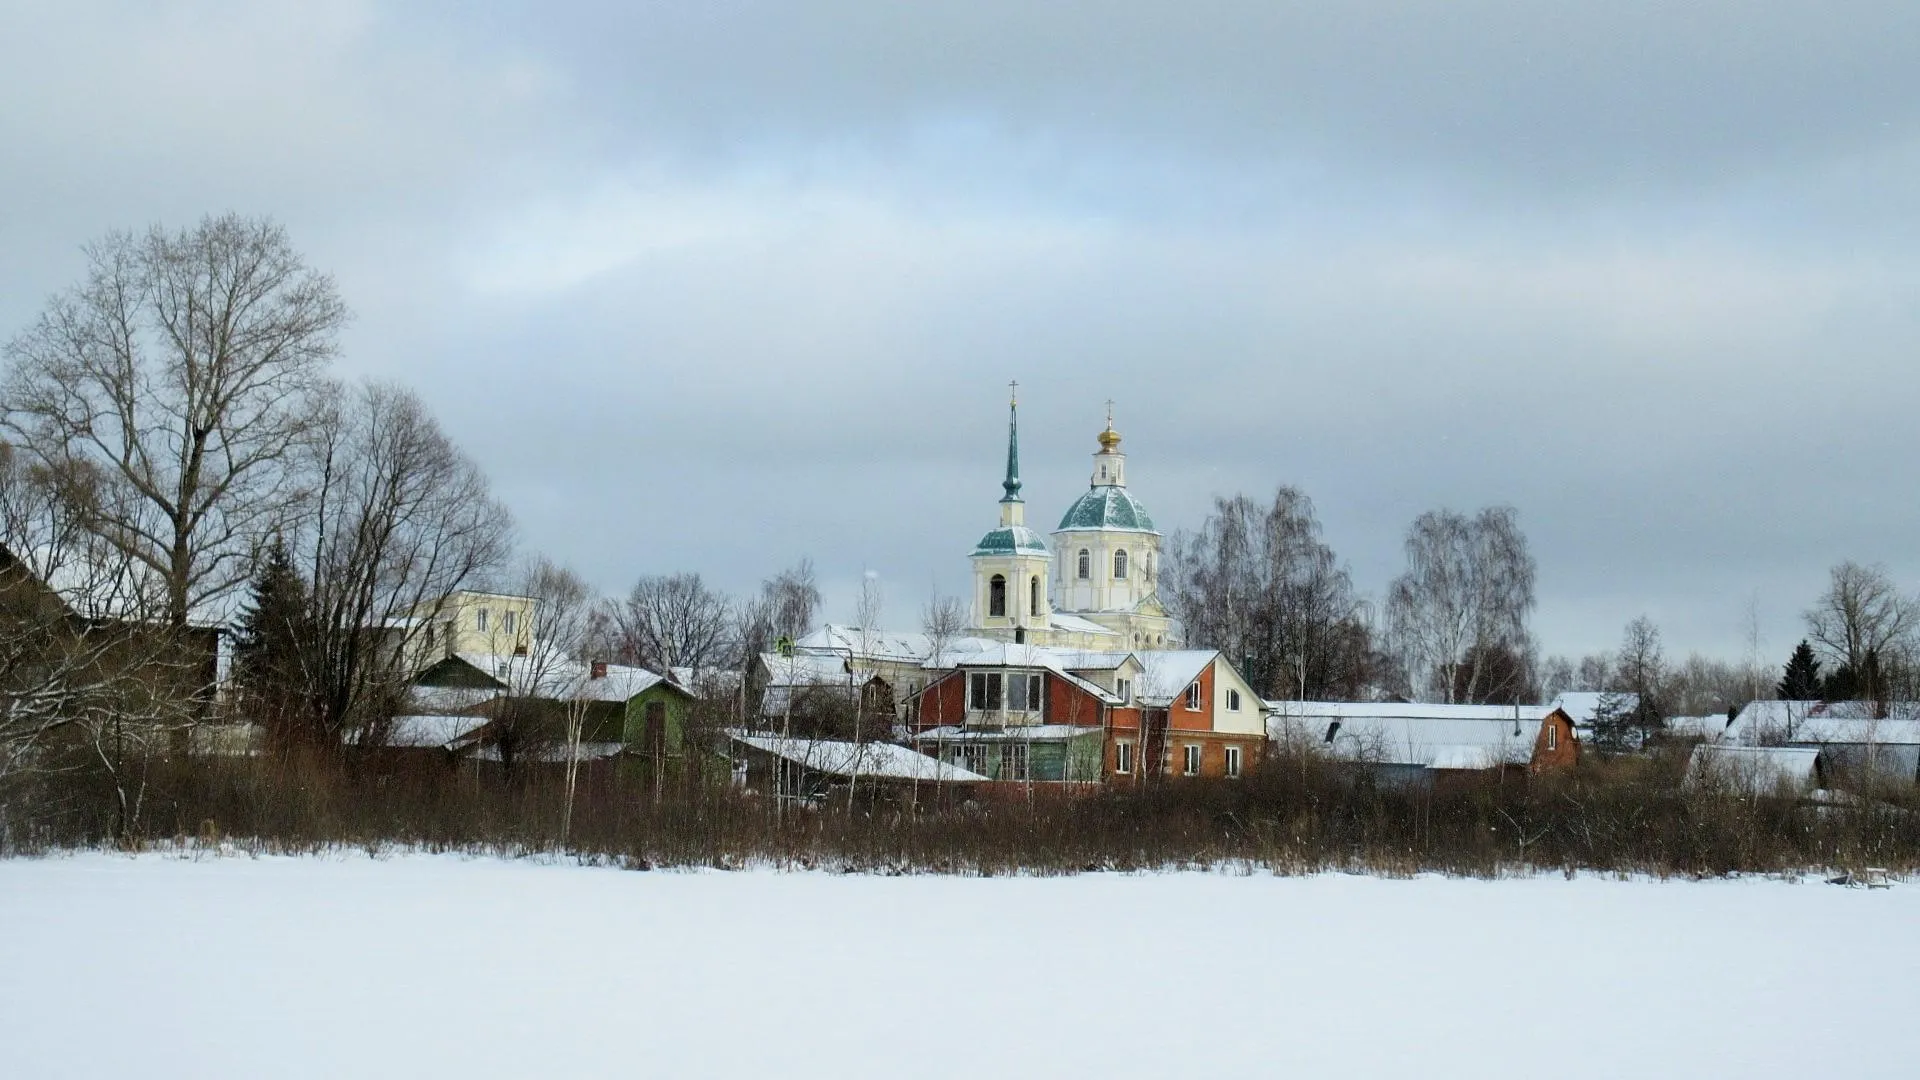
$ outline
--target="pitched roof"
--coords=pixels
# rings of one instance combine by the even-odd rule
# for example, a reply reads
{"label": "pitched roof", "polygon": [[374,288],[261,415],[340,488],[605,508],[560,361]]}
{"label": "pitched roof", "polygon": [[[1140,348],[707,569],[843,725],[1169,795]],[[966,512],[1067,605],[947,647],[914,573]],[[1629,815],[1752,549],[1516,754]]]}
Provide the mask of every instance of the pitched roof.
{"label": "pitched roof", "polygon": [[1920,704],[1905,702],[1890,703],[1887,718],[1874,718],[1876,708],[1872,702],[1754,701],[1744,707],[1720,737],[1727,743],[1751,746],[1772,743],[1907,745],[1920,743]]}
{"label": "pitched roof", "polygon": [[1557,695],[1552,704],[1564,711],[1576,726],[1591,727],[1602,702],[1610,697],[1618,702],[1621,709],[1630,712],[1639,706],[1639,694],[1625,692],[1568,691]]}
{"label": "pitched roof", "polygon": [[1719,782],[1747,795],[1770,794],[1783,785],[1805,791],[1814,788],[1819,780],[1820,750],[1812,748],[1739,746],[1722,743],[1704,743],[1695,747],[1689,760],[1686,781],[1689,785]]}
{"label": "pitched roof", "polygon": [[1517,717],[1512,706],[1375,703],[1269,702],[1269,736],[1275,740],[1301,742],[1318,747],[1340,759],[1382,764],[1416,765],[1434,769],[1480,769],[1529,763],[1543,721],[1556,710],[1553,706],[1522,706]]}
{"label": "pitched roof", "polygon": [[902,746],[878,742],[857,743],[832,740],[815,740],[751,734],[735,730],[727,733],[734,742],[797,764],[808,770],[838,777],[913,780],[933,782],[980,782],[989,778]]}
{"label": "pitched roof", "polygon": [[[382,745],[392,748],[435,748],[454,749],[457,744],[468,739],[492,721],[487,717],[409,715],[394,717]],[[362,729],[353,729],[342,734],[343,741],[356,745],[360,743],[365,733]]]}
{"label": "pitched roof", "polygon": [[1221,656],[1218,649],[1162,650],[1145,651],[1135,654],[1143,668],[1136,696],[1145,704],[1160,705],[1169,703],[1197,679],[1209,664]]}

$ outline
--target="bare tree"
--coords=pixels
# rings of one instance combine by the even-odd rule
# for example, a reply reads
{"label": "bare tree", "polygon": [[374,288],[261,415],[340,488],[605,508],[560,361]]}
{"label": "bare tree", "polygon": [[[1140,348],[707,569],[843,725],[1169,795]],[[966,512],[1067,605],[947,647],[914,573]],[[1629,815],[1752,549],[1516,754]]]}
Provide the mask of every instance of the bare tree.
{"label": "bare tree", "polygon": [[1848,560],[1832,568],[1827,589],[1805,614],[1809,640],[1839,669],[1834,675],[1862,697],[1882,704],[1888,700],[1888,670],[1906,666],[1915,648],[1916,631],[1920,629],[1920,601],[1902,594],[1884,566],[1863,566]]}
{"label": "bare tree", "polygon": [[87,530],[38,467],[27,465],[0,441],[0,826],[5,825],[13,780],[60,778],[56,790],[69,798],[84,789],[86,776],[98,775],[112,800],[117,835],[126,835],[139,826],[148,763],[198,717],[214,675],[211,639],[153,622],[162,594],[126,555]]}
{"label": "bare tree", "polygon": [[951,659],[949,653],[954,642],[964,631],[967,619],[966,609],[958,598],[949,596],[944,597],[935,595],[922,609],[922,629],[928,640],[932,661],[937,668],[947,665]]}
{"label": "bare tree", "polygon": [[414,393],[387,384],[371,383],[342,392],[330,404],[307,446],[316,491],[303,536],[314,608],[312,655],[307,663],[316,703],[314,713],[320,738],[333,742],[347,725],[377,724],[389,716],[418,656],[417,639],[448,595],[491,574],[507,555],[512,532],[511,516],[492,496],[480,470],[453,445]]}
{"label": "bare tree", "polygon": [[726,597],[708,587],[697,573],[641,577],[622,603],[613,610],[613,620],[622,660],[665,673],[674,667],[706,668],[726,660],[730,636],[731,606]]}
{"label": "bare tree", "polygon": [[1268,507],[1242,496],[1216,500],[1214,511],[1197,533],[1178,533],[1171,542],[1163,576],[1162,598],[1183,623],[1188,643],[1222,649],[1242,668],[1258,692],[1268,698],[1344,698],[1357,696],[1370,676],[1371,639],[1364,606],[1353,589],[1350,576],[1323,539],[1311,500],[1293,488],[1281,487]]}
{"label": "bare tree", "polygon": [[1408,570],[1391,585],[1387,605],[1388,638],[1409,683],[1404,689],[1412,696],[1433,695],[1449,702],[1482,702],[1513,695],[1516,669],[1503,661],[1509,656],[1530,657],[1529,617],[1533,608],[1536,567],[1512,507],[1490,507],[1471,518],[1449,510],[1429,511],[1415,520],[1406,539]]}
{"label": "bare tree", "polygon": [[86,248],[88,272],[85,282],[53,298],[35,324],[11,342],[0,420],[30,458],[45,468],[87,528],[153,572],[165,586],[165,620],[183,627],[193,612],[222,600],[246,580],[257,545],[279,525],[294,501],[288,497],[290,453],[315,416],[306,399],[320,382],[347,314],[330,278],[305,266],[279,225],[228,215],[180,232],[116,233]]}

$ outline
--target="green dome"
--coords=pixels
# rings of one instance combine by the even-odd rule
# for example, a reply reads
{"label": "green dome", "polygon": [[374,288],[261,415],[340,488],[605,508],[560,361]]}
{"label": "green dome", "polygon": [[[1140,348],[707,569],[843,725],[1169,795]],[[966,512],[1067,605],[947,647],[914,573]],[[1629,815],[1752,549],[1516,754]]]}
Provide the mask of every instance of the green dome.
{"label": "green dome", "polygon": [[1094,486],[1073,504],[1062,518],[1058,530],[1120,530],[1150,532],[1156,531],[1150,516],[1123,486]]}
{"label": "green dome", "polygon": [[984,536],[971,554],[975,556],[1026,554],[1047,555],[1048,550],[1039,534],[1024,526],[1012,526],[995,529]]}

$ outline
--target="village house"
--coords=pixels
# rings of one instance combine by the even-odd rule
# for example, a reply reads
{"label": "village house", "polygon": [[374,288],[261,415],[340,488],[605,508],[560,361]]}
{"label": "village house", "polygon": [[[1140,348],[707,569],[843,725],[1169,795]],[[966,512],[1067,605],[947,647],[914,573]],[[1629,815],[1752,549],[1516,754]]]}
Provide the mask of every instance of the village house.
{"label": "village house", "polygon": [[1894,702],[1883,707],[1867,701],[1757,701],[1748,704],[1725,729],[1718,740],[1724,744],[1752,747],[1787,747],[1823,750],[1822,763],[1835,781],[1849,787],[1884,785],[1910,786],[1920,782],[1920,703]]}
{"label": "village house", "polygon": [[1316,752],[1369,770],[1383,785],[1428,788],[1455,775],[1507,772],[1525,775],[1572,766],[1578,759],[1580,742],[1574,723],[1564,710],[1552,705],[1465,705],[1270,701],[1265,703],[1271,740],[1292,749]]}

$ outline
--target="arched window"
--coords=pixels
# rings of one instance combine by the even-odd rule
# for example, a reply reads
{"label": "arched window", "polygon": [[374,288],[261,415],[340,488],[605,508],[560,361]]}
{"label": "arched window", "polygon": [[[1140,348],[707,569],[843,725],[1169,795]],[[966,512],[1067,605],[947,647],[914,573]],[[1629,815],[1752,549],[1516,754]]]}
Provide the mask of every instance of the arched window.
{"label": "arched window", "polygon": [[1002,575],[996,574],[990,579],[989,588],[989,617],[1005,617],[1007,612],[1007,585],[1006,578]]}
{"label": "arched window", "polygon": [[1114,558],[1113,571],[1115,579],[1123,579],[1127,577],[1128,569],[1128,556],[1126,551],[1122,549],[1115,552]]}
{"label": "arched window", "polygon": [[1038,614],[1041,609],[1041,584],[1040,579],[1036,574],[1030,580],[1029,614]]}
{"label": "arched window", "polygon": [[1078,554],[1077,577],[1081,580],[1088,580],[1090,576],[1090,551],[1086,549],[1081,549]]}

